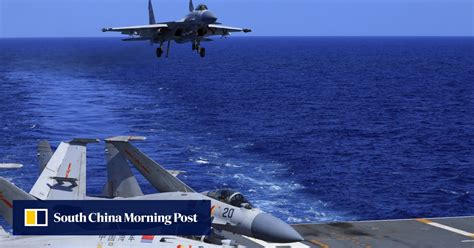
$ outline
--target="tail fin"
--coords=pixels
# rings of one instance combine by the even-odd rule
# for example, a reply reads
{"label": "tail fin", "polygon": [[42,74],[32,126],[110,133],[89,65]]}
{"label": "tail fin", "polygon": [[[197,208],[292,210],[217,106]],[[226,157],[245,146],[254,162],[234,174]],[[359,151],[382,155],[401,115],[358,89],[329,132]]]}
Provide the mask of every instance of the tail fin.
{"label": "tail fin", "polygon": [[148,6],[149,16],[149,24],[156,24],[156,22],[153,8],[152,4],[152,0],[149,0]]}
{"label": "tail fin", "polygon": [[193,1],[191,0],[189,2],[189,11],[192,12],[193,12],[195,8],[194,9]]}
{"label": "tail fin", "polygon": [[117,150],[114,145],[106,140],[107,173],[107,183],[103,190],[103,194],[108,197],[123,197],[125,198],[130,197],[139,196],[143,195],[142,191],[135,177],[132,172],[130,167],[124,155]]}
{"label": "tail fin", "polygon": [[[194,192],[194,190],[177,178],[170,172],[165,169],[129,142],[133,140],[138,140],[137,137],[126,137],[120,136],[107,139],[127,160],[132,163],[147,180],[160,192]],[[145,138],[141,138],[142,141]]]}
{"label": "tail fin", "polygon": [[53,154],[52,148],[47,140],[43,140],[39,142],[37,150],[38,161],[39,171],[41,173],[51,158]]}
{"label": "tail fin", "polygon": [[12,224],[12,216],[13,200],[35,200],[35,198],[30,195],[17,187],[4,178],[0,176],[0,215],[4,217],[9,224]]}
{"label": "tail fin", "polygon": [[30,194],[41,200],[81,200],[85,198],[86,194],[86,145],[89,143],[95,143],[99,141],[96,139],[75,139],[69,142],[61,142],[30,191]]}

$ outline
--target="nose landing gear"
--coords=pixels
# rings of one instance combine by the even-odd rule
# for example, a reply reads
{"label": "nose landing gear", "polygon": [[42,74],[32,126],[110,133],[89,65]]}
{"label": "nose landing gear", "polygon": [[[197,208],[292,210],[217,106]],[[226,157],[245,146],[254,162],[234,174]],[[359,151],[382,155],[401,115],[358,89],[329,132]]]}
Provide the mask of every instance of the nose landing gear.
{"label": "nose landing gear", "polygon": [[160,47],[156,49],[156,55],[158,58],[162,58],[161,57],[163,53],[163,49]]}

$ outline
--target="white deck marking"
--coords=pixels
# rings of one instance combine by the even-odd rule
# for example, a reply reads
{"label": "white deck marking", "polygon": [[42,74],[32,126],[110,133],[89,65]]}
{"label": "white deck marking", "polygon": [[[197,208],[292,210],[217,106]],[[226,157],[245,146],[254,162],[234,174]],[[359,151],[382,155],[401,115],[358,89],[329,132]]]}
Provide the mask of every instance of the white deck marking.
{"label": "white deck marking", "polygon": [[309,248],[310,246],[304,244],[299,242],[291,243],[269,243],[262,240],[257,239],[246,236],[242,236],[245,237],[247,239],[251,240],[251,241],[260,245],[264,247],[269,247],[269,248],[273,247],[277,248],[278,247],[284,247],[305,248]]}
{"label": "white deck marking", "polygon": [[422,219],[415,219],[419,222],[433,226],[446,230],[452,232],[465,236],[472,238],[474,238],[474,233],[467,232],[462,230],[445,225],[431,221],[432,220]]}

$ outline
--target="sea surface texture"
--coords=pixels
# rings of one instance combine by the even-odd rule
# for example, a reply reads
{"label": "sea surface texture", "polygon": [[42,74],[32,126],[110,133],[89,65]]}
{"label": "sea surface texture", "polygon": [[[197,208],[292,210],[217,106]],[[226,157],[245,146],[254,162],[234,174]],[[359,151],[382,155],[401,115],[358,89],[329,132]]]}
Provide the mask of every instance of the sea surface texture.
{"label": "sea surface texture", "polygon": [[[120,38],[46,39],[0,39],[0,162],[18,162],[26,165],[21,170],[0,171],[0,175],[9,179],[28,192],[38,176],[36,145],[41,139],[48,139],[55,147],[62,141],[77,137],[102,139],[118,135],[139,135],[147,137],[147,141],[134,143],[152,158],[169,169],[187,171],[179,178],[198,191],[232,188],[242,192],[254,205],[291,223],[470,215],[474,213],[474,38],[283,38],[279,37],[251,38],[234,37],[205,44],[208,56],[203,59],[191,51],[191,45],[173,45],[169,59],[157,59],[151,46],[145,42],[123,43]],[[87,158],[88,194],[100,194],[106,178],[104,148],[104,143],[89,145]],[[156,192],[141,175],[137,175],[145,193]]]}

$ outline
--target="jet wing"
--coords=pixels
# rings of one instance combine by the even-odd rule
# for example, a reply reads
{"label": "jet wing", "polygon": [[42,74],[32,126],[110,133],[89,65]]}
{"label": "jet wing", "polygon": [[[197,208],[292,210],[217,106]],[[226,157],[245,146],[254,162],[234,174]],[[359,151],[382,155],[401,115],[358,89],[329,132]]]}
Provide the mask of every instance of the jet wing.
{"label": "jet wing", "polygon": [[173,175],[177,173],[168,171],[158,164],[137,148],[130,143],[129,140],[143,140],[143,137],[136,137],[120,136],[107,139],[106,141],[111,144],[125,156],[139,171],[159,192],[194,192],[194,190]]}
{"label": "jet wing", "polygon": [[213,32],[213,34],[218,35],[220,34],[221,35],[229,34],[231,32],[242,32],[246,33],[251,32],[251,29],[242,28],[232,27],[216,24],[209,24],[208,26]]}
{"label": "jet wing", "polygon": [[137,26],[120,27],[108,28],[103,28],[102,31],[105,32],[121,32],[122,34],[135,35],[139,35],[143,36],[147,34],[151,33],[155,30],[164,28],[168,28],[168,24],[164,23],[160,24],[141,25]]}
{"label": "jet wing", "polygon": [[86,194],[86,144],[99,142],[95,139],[75,139],[69,142],[62,142],[52,156],[42,171],[38,179],[29,193],[40,200],[73,200],[84,199]]}

